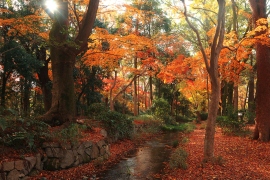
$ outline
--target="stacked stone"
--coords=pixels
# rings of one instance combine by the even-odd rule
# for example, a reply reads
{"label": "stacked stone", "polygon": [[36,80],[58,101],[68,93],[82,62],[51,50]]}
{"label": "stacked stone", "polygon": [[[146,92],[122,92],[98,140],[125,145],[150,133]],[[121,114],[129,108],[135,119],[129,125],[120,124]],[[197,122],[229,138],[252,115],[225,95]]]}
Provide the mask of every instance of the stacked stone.
{"label": "stacked stone", "polygon": [[42,147],[44,153],[43,155],[39,154],[30,157],[26,157],[20,160],[16,160],[5,162],[0,162],[0,180],[12,180],[23,179],[36,170],[55,170],[66,169],[71,167],[75,167],[81,164],[90,162],[94,160],[102,161],[108,159],[110,155],[109,144],[105,140],[101,140],[97,142],[87,141],[78,143],[74,145],[67,143],[49,142],[45,142]]}
{"label": "stacked stone", "polygon": [[18,160],[5,162],[0,163],[0,180],[16,180],[22,178],[23,178],[29,174],[32,170],[40,170],[44,167],[42,167],[41,156],[42,155],[38,154],[35,156],[26,157],[22,160]]}
{"label": "stacked stone", "polygon": [[47,170],[55,170],[64,169],[77,166],[80,164],[87,163],[97,158],[108,159],[108,158],[110,154],[109,149],[109,145],[103,140],[100,141],[96,143],[90,141],[86,141],[81,143],[77,145],[66,144],[54,143],[44,143],[43,146],[44,151],[45,149],[46,159],[44,165],[44,169]]}

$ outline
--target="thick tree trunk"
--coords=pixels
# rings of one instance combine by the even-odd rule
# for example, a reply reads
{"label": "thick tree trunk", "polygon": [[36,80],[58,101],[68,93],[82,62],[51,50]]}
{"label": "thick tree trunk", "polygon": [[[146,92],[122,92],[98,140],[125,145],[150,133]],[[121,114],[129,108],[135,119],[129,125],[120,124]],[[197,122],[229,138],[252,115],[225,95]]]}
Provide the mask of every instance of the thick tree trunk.
{"label": "thick tree trunk", "polygon": [[53,79],[52,100],[52,104],[50,109],[44,116],[44,120],[49,122],[53,125],[59,125],[72,120],[75,115],[75,97],[74,86],[73,71],[75,60],[76,55],[71,51],[68,52],[68,46],[67,42],[68,34],[68,2],[59,2],[59,11],[55,11],[55,19],[54,23],[50,32],[50,52],[52,65]]}
{"label": "thick tree trunk", "polygon": [[54,121],[53,124],[57,124],[59,123],[61,124],[67,121],[71,121],[75,115],[75,98],[74,85],[73,72],[75,57],[71,55],[69,55],[65,52],[62,52],[58,49],[53,49],[52,47],[51,51],[51,55],[54,59],[56,61],[52,61],[53,78],[53,82],[52,97],[53,95],[52,104],[50,109],[46,114],[50,116],[48,116],[50,120]]}
{"label": "thick tree trunk", "polygon": [[[262,141],[269,141],[270,133],[270,118],[269,120],[270,114],[270,72],[270,48],[263,44],[257,41],[256,46],[256,50],[257,70],[257,74],[256,97],[256,125],[254,135],[254,139],[258,139]],[[253,0],[249,0],[253,14],[253,23],[256,27],[256,21],[261,18],[266,18],[266,0],[259,0],[261,1]],[[261,31],[256,35],[262,35],[266,31]],[[268,23],[264,25],[268,27]]]}
{"label": "thick tree trunk", "polygon": [[92,28],[95,20],[98,7],[99,3],[99,0],[90,0],[88,6],[81,22],[78,24],[79,30],[75,39],[71,40],[72,39],[69,35],[68,2],[63,0],[58,0],[58,10],[54,12],[54,15],[49,13],[50,17],[53,18],[53,25],[49,35],[50,43],[50,50],[52,66],[53,78],[52,100],[52,104],[50,110],[43,116],[39,118],[43,120],[49,122],[53,125],[58,125],[74,120],[75,112],[76,110],[74,86],[73,71],[75,63],[76,56],[80,53],[87,48],[88,38],[92,31]]}

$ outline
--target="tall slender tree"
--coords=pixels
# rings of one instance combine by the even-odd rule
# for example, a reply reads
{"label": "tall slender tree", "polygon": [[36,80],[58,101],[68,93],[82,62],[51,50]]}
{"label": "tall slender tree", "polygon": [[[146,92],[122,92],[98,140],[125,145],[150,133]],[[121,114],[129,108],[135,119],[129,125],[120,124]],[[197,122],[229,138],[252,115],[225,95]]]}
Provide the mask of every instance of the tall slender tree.
{"label": "tall slender tree", "polygon": [[207,161],[212,161],[214,157],[214,143],[215,127],[216,119],[218,111],[220,94],[221,89],[218,70],[218,61],[221,50],[223,48],[223,44],[225,29],[225,0],[217,0],[219,8],[218,12],[218,16],[215,34],[211,44],[210,61],[208,58],[202,44],[200,35],[197,29],[189,20],[186,6],[184,0],[184,14],[187,22],[191,29],[195,32],[197,39],[198,44],[201,51],[203,55],[204,62],[211,81],[211,100],[209,106],[208,116],[206,129],[204,143],[204,159]]}

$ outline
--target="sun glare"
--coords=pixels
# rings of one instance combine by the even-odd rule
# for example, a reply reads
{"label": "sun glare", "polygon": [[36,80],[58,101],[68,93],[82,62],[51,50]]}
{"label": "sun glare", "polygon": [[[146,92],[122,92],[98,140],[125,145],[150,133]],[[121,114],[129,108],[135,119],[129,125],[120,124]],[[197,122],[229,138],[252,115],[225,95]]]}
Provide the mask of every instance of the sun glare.
{"label": "sun glare", "polygon": [[48,9],[52,12],[54,12],[57,8],[57,4],[55,0],[46,0],[46,3],[45,4]]}

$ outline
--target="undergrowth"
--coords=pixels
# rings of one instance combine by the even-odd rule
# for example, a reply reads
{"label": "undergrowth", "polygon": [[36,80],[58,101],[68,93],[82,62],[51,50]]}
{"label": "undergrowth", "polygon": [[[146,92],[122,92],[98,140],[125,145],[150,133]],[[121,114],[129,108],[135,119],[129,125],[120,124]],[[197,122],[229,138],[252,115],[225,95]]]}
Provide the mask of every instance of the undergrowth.
{"label": "undergrowth", "polygon": [[49,125],[41,121],[39,121],[32,119],[26,119],[14,117],[0,117],[0,144],[18,149],[23,149],[33,151],[31,150],[36,150],[44,141],[50,139],[51,135],[49,131],[48,130]]}
{"label": "undergrowth", "polygon": [[166,124],[161,127],[163,131],[176,131],[188,133],[192,132],[195,128],[195,125],[192,123],[183,123],[179,124],[173,125],[168,125]]}
{"label": "undergrowth", "polygon": [[188,154],[182,147],[178,147],[178,148],[174,150],[170,157],[169,164],[170,168],[176,168],[187,169],[188,167],[186,160],[187,161]]}

